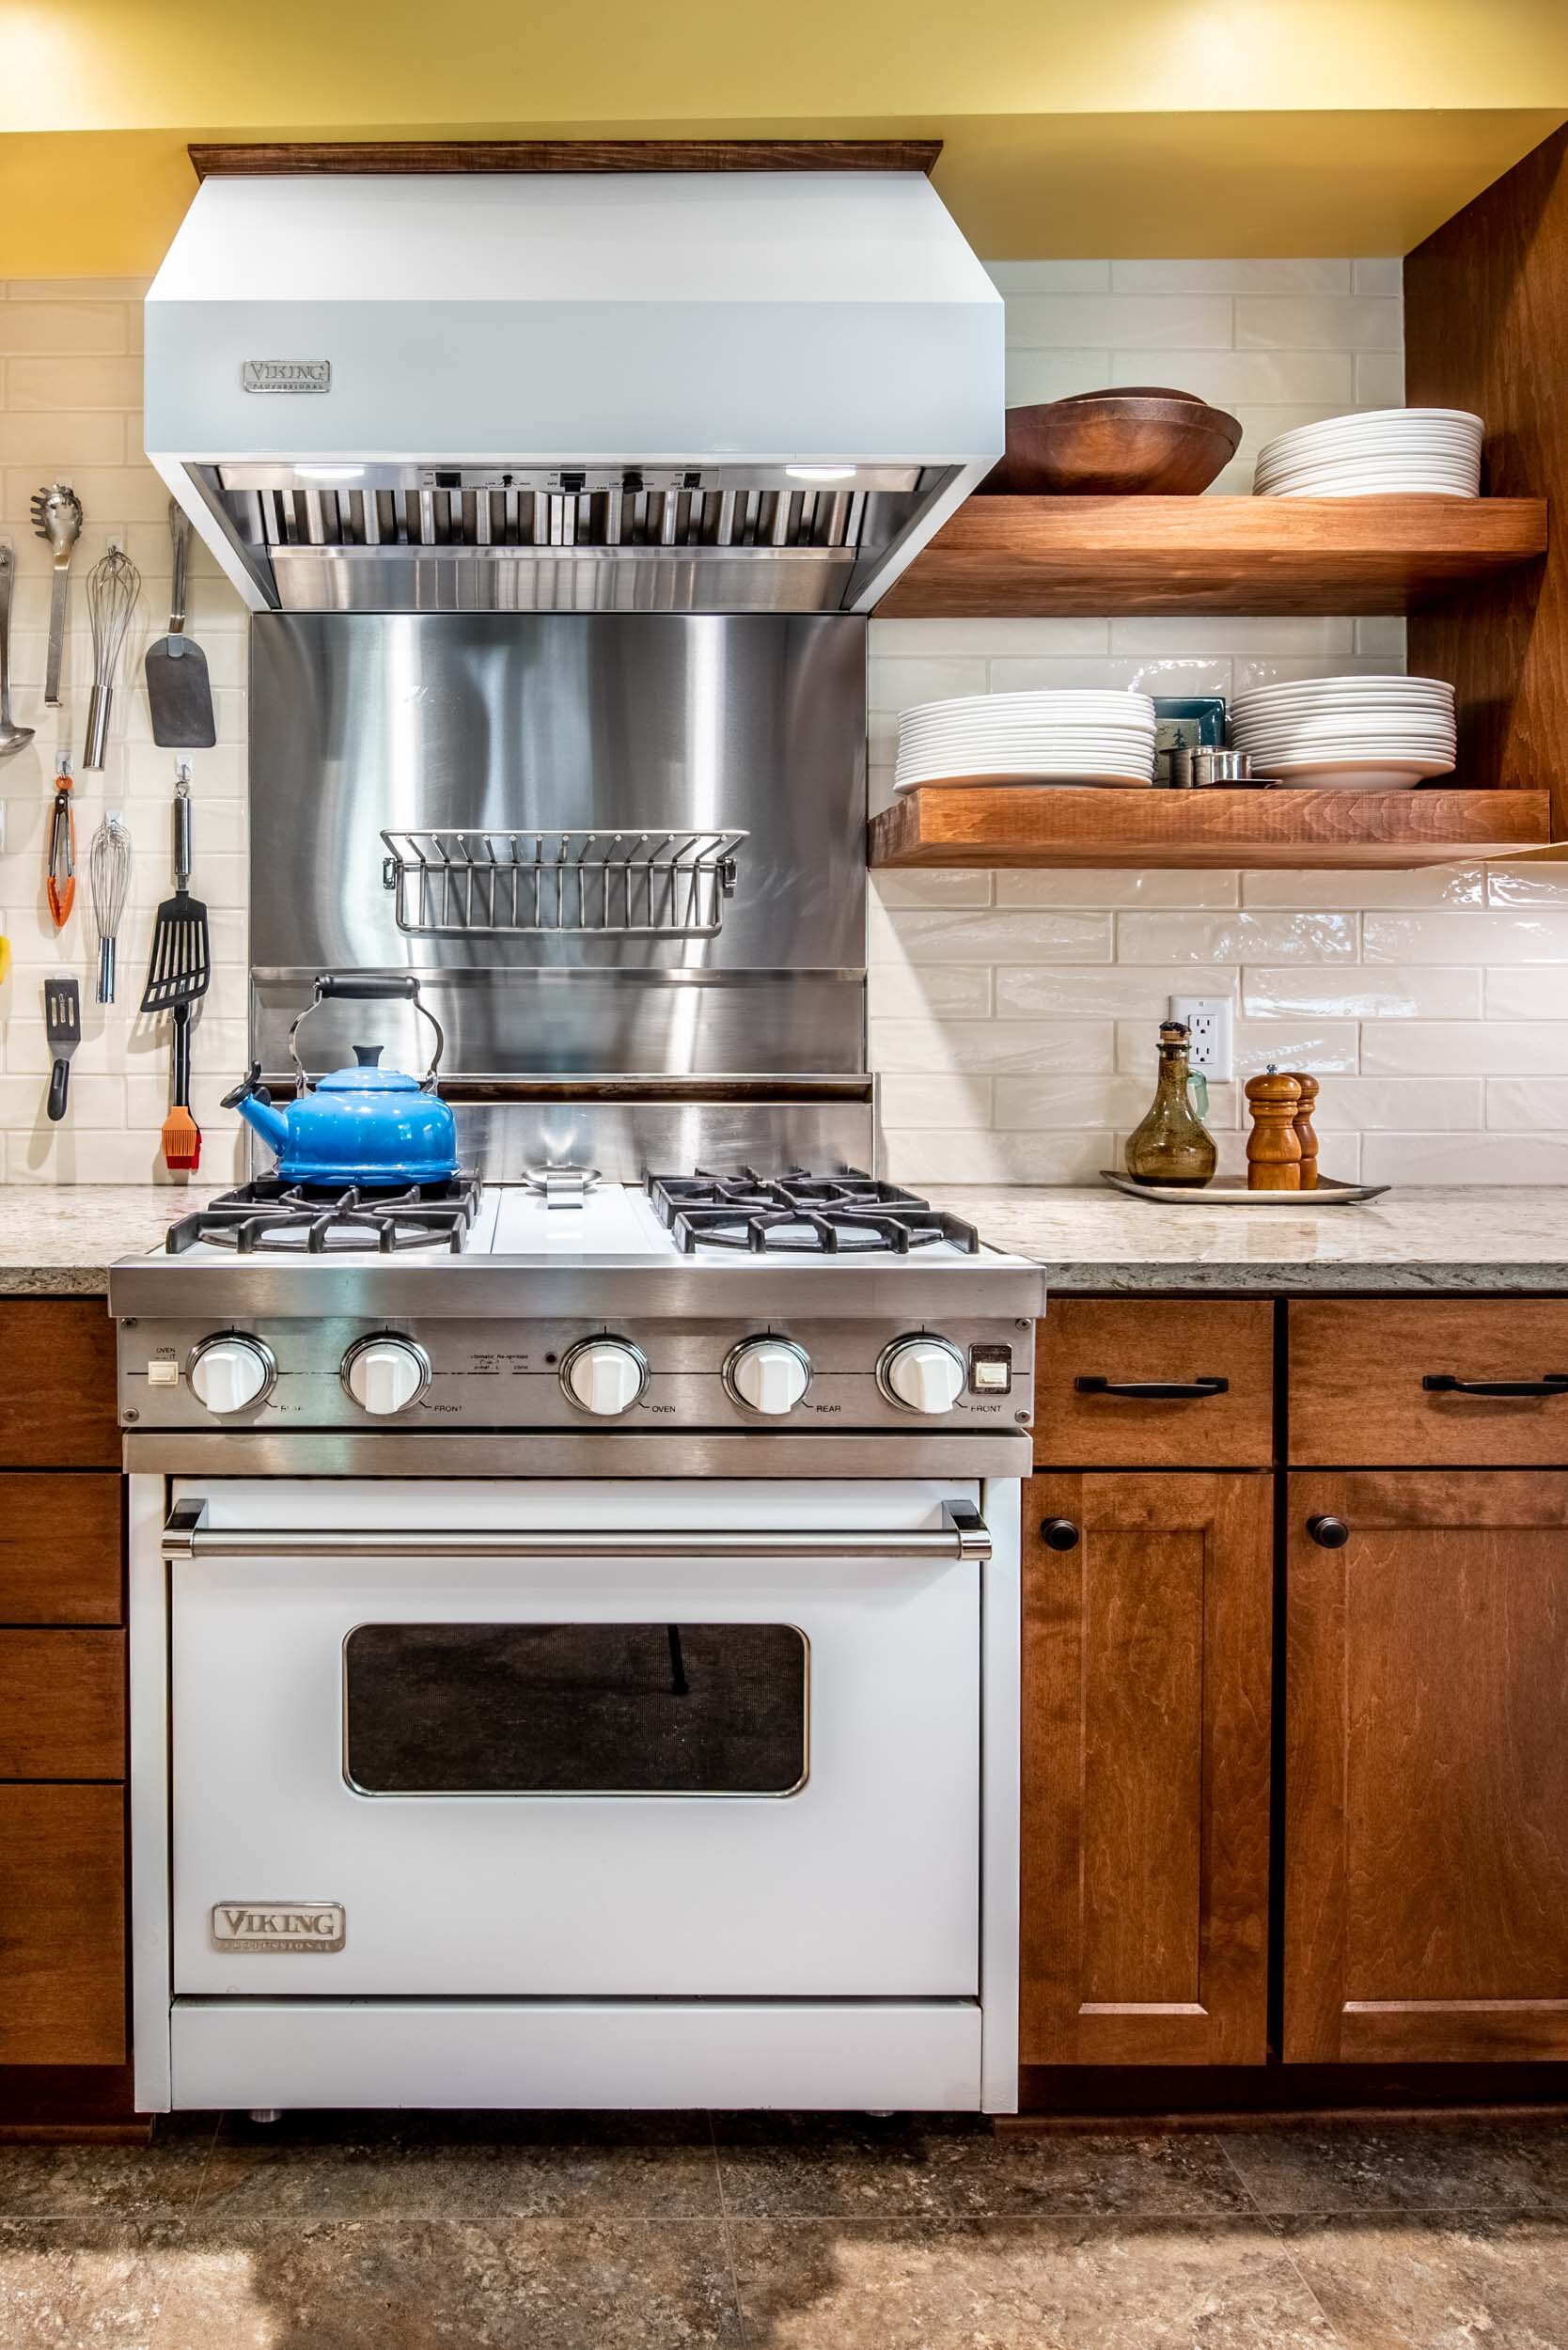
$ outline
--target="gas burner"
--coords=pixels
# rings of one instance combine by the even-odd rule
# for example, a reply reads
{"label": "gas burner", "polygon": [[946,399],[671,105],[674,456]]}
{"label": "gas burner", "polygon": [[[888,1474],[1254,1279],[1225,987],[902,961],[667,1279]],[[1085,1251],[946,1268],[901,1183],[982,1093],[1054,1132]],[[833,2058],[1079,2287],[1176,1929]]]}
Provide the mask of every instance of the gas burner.
{"label": "gas burner", "polygon": [[971,1255],[980,1246],[974,1228],[936,1209],[918,1196],[853,1170],[827,1176],[795,1168],[771,1179],[744,1168],[724,1177],[698,1169],[693,1177],[648,1177],[647,1189],[659,1214],[685,1254],[707,1246],[759,1254],[907,1254],[916,1249],[944,1243]]}
{"label": "gas burner", "polygon": [[461,1254],[480,1198],[477,1183],[463,1177],[414,1185],[400,1191],[287,1183],[275,1177],[259,1179],[223,1195],[170,1228],[165,1244],[168,1254],[180,1254],[199,1241],[230,1247],[242,1254],[372,1252],[383,1254],[438,1248]]}

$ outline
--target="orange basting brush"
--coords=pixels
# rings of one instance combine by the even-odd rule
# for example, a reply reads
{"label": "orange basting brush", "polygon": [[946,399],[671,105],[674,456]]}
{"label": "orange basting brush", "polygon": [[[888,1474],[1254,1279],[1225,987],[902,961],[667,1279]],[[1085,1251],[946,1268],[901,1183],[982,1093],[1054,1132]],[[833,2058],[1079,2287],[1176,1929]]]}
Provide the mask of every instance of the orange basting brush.
{"label": "orange basting brush", "polygon": [[172,1171],[190,1172],[200,1167],[201,1133],[187,1104],[190,1087],[190,1005],[184,1003],[176,1005],[170,1016],[173,1022],[171,1087],[174,1099],[163,1123],[161,1140],[165,1166]]}

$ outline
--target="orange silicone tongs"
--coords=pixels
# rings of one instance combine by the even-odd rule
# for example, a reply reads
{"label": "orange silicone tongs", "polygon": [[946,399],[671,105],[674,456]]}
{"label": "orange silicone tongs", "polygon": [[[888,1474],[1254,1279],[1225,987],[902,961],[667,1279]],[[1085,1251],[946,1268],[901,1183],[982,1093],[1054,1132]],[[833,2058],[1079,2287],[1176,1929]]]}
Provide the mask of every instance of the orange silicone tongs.
{"label": "orange silicone tongs", "polygon": [[56,930],[63,928],[71,913],[76,889],[76,864],[71,768],[70,754],[61,754],[55,782],[55,794],[49,836],[47,899]]}

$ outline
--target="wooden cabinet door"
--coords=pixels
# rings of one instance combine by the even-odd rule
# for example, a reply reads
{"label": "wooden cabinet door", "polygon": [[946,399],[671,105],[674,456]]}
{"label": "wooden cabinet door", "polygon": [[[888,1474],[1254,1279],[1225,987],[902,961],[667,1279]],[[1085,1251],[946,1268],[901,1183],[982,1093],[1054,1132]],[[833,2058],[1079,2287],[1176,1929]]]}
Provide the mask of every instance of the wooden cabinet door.
{"label": "wooden cabinet door", "polygon": [[0,1785],[0,2065],[94,2066],[121,2063],[127,2053],[123,1790],[114,1785]]}
{"label": "wooden cabinet door", "polygon": [[[1265,1474],[1039,1474],[1024,1487],[1023,1805],[1021,2059],[1024,2063],[1260,2064],[1266,2056],[1273,1480]],[[1078,1535],[1072,1547],[1051,1548],[1041,1528],[1061,1520]]]}
{"label": "wooden cabinet door", "polygon": [[0,1466],[8,1468],[119,1468],[121,1452],[118,1413],[116,1326],[102,1297],[76,1299],[0,1298]]}
{"label": "wooden cabinet door", "polygon": [[1287,1584],[1284,2056],[1294,2060],[1434,2061],[1568,2058],[1568,1472],[1429,1471],[1298,1474],[1290,1479]]}

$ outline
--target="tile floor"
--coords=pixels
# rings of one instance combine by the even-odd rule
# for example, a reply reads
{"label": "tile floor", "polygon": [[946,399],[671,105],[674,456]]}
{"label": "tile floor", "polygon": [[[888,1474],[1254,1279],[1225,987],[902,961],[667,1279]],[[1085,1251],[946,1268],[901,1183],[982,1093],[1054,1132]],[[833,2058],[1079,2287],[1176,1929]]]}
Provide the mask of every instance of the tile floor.
{"label": "tile floor", "polygon": [[820,2350],[1568,2350],[1568,2112],[1560,2120],[1018,2135],[965,2121],[697,2114],[663,2116],[293,2116],[264,2129],[241,2117],[180,2117],[149,2148],[0,2146],[0,2344],[9,2350],[682,2350],[707,2344]]}

